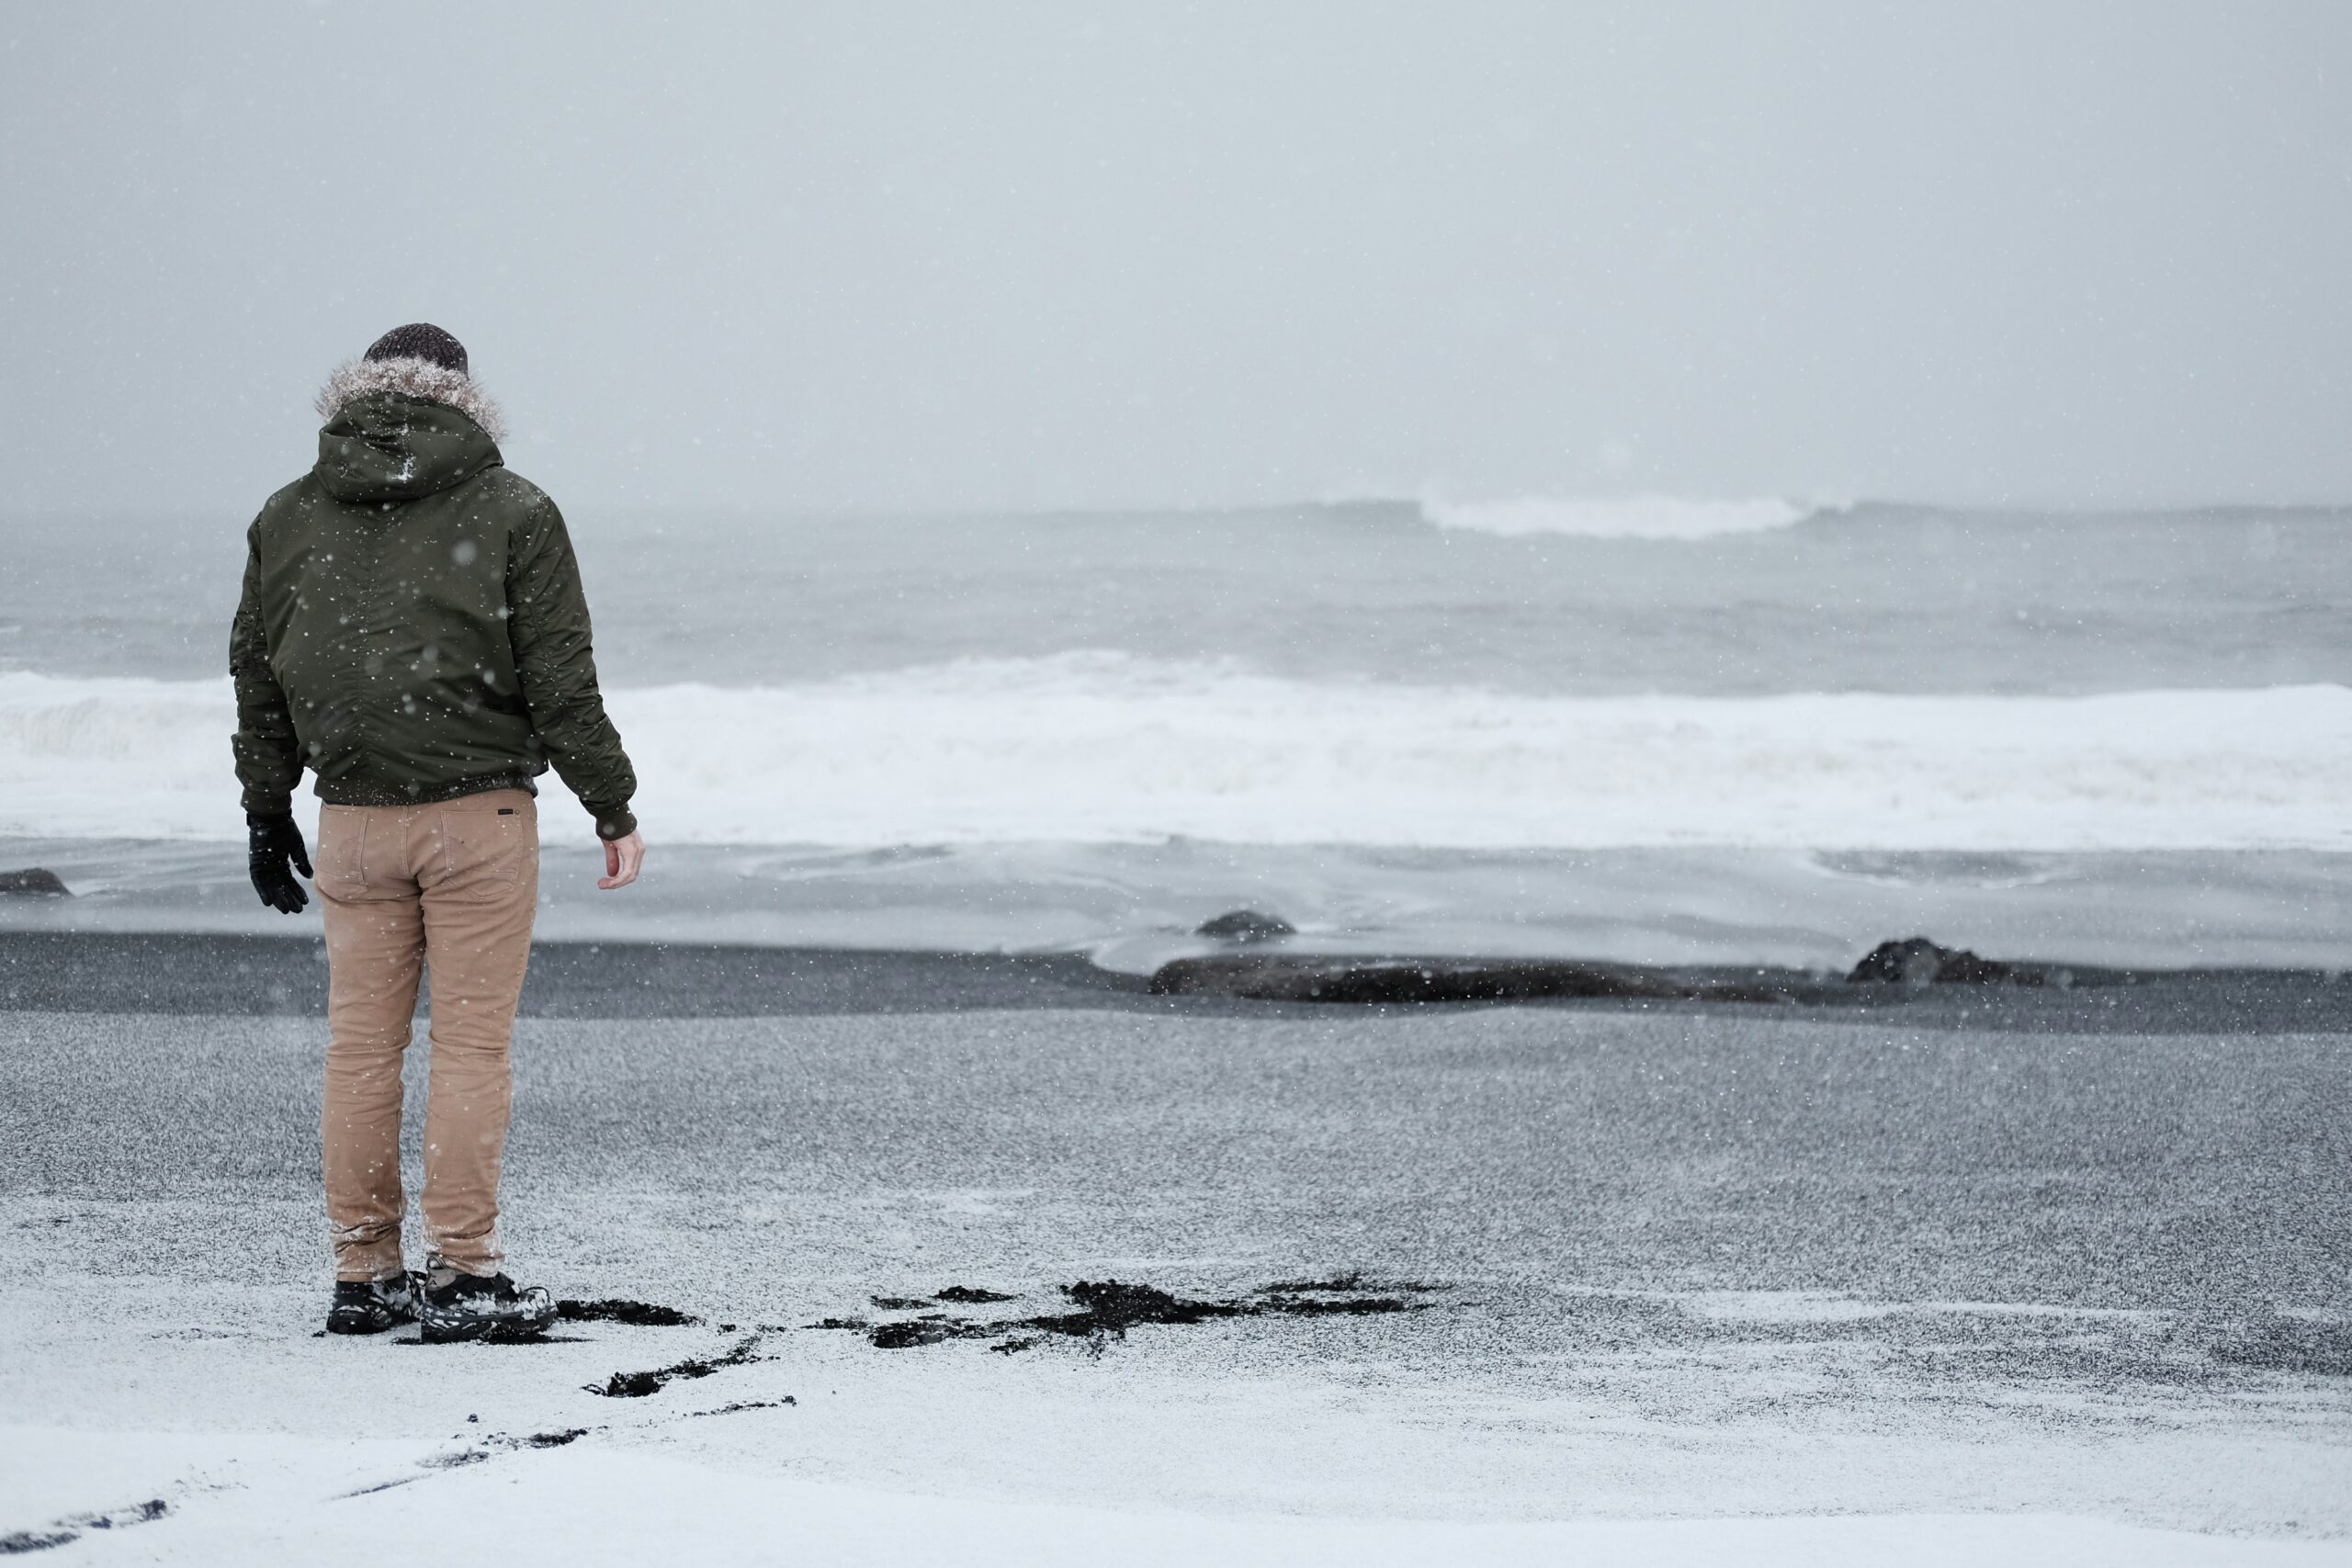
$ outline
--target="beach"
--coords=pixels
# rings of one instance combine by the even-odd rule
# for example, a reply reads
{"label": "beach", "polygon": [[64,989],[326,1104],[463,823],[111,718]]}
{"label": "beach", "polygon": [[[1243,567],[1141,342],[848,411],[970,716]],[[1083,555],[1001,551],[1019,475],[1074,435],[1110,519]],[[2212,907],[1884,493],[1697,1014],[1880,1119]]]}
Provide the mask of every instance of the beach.
{"label": "beach", "polygon": [[[1379,502],[1218,513],[875,519],[587,516],[578,525],[612,709],[644,773],[645,880],[605,895],[587,820],[552,780],[504,1195],[514,1268],[578,1307],[541,1346],[433,1348],[319,1337],[325,1273],[316,1129],[326,979],[317,908],[288,919],[254,901],[227,776],[218,519],[20,527],[0,601],[0,869],[27,873],[0,901],[0,1536],[92,1559],[250,1562],[458,1533],[513,1560],[1343,1562],[2267,1562],[2352,1561],[2352,1236],[2346,1236],[2352,858],[2340,804],[2352,727],[2331,603],[2350,538],[2332,511],[2051,516],[1786,504],[1563,506]],[[1873,948],[1926,937],[2003,983],[1852,983]],[[74,592],[102,552],[116,588],[102,606]],[[427,1052],[410,1052],[412,1169]]]}
{"label": "beach", "polygon": [[[715,1552],[772,1507],[888,1551],[988,1532],[989,1550],[1220,1551],[1235,1561],[1415,1561],[1414,1552],[1637,1562],[1669,1552],[1860,1562],[1891,1550],[2038,1561],[2340,1562],[2352,1520],[2352,1316],[2345,1312],[2347,988],[2315,980],[2202,1018],[2181,999],[2099,1025],[2077,994],[2013,992],[2004,1011],[1940,988],[1861,1010],[1727,1006],[1320,1007],[1156,998],[1069,960],[552,946],[517,1027],[518,1112],[508,1163],[509,1247],[561,1297],[666,1305],[698,1325],[561,1324],[548,1345],[435,1349],[315,1337],[324,1242],[314,1184],[322,966],[310,942],[248,937],[5,937],[5,1353],[12,1530],[161,1501],[153,1521],[80,1534],[79,1554],[195,1561],[339,1545],[478,1512],[483,1486],[653,1550],[691,1540]],[[1084,1335],[1012,1325],[1072,1311],[1068,1287],[1110,1279],[1233,1313]],[[596,1393],[617,1374],[742,1357],[630,1399]],[[53,1455],[105,1451],[58,1482]],[[425,1063],[411,1054],[413,1143]]]}

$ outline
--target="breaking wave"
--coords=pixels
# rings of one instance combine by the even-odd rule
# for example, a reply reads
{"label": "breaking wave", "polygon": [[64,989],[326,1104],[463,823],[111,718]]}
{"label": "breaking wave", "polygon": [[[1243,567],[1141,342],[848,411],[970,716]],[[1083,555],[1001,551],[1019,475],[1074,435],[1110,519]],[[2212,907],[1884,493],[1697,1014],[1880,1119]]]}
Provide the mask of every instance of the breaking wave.
{"label": "breaking wave", "polygon": [[1544,535],[1669,541],[1763,532],[1792,525],[1826,509],[1777,498],[1707,501],[1656,495],[1616,498],[1586,498],[1535,496],[1480,502],[1463,502],[1424,498],[1419,504],[1424,517],[1436,526],[1510,536]]}
{"label": "breaking wave", "polygon": [[[2128,693],[2080,697],[1808,694],[1755,697],[1532,698],[1475,688],[1277,680],[1228,665],[1088,652],[1030,660],[969,660],[800,684],[741,689],[685,685],[612,693],[608,703],[643,776],[638,808],[657,841],[862,846],[1028,841],[1117,842],[1180,836],[1239,842],[1384,844],[1464,848],[1753,845],[1856,850],[2352,847],[2342,782],[2352,773],[2352,689],[2338,685]],[[0,674],[0,834],[222,839],[242,837],[227,739],[234,722],[228,682],[64,678]],[[549,780],[549,836],[584,840],[588,819]]]}

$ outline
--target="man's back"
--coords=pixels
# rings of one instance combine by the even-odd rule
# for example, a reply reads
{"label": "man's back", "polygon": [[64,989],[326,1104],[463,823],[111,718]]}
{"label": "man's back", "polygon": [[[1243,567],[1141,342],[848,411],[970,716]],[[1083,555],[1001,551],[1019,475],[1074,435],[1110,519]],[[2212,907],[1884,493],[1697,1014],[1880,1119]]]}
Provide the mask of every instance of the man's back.
{"label": "man's back", "polygon": [[240,700],[239,768],[249,812],[282,811],[303,765],[316,773],[320,797],[336,805],[424,804],[494,788],[525,787],[551,762],[597,818],[600,837],[618,840],[635,828],[627,809],[636,781],[597,692],[587,604],[562,516],[543,491],[504,468],[495,441],[497,414],[469,378],[423,360],[396,358],[345,366],[322,395],[321,459],[310,473],[269,498],[251,528],[243,599],[232,641]]}

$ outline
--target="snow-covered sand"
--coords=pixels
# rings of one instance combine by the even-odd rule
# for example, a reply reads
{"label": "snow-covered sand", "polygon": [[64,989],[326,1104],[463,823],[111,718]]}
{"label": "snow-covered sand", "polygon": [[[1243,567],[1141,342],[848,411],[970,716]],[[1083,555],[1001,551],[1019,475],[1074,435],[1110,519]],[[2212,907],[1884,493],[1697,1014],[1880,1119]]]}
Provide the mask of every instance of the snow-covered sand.
{"label": "snow-covered sand", "polygon": [[[1393,1017],[997,1012],[760,1019],[524,1021],[508,1238],[523,1270],[568,1296],[633,1295],[704,1315],[693,1328],[579,1323],[545,1347],[439,1348],[319,1337],[315,1020],[0,1013],[0,1529],[80,1531],[57,1561],[303,1561],[455,1535],[513,1562],[2278,1562],[2352,1561],[2352,1395],[2329,1366],[2348,1342],[2342,1234],[2345,1038],[2009,1036],[1905,1024],[1500,1010]],[[1015,1298],[956,1315],[1012,1319],[1065,1308],[1057,1285],[1113,1275],[1211,1299],[1350,1268],[1435,1288],[1384,1316],[1235,1319],[994,1353],[986,1338],[887,1351],[820,1318],[912,1316],[868,1301],[969,1282]],[[591,1393],[614,1374],[710,1358],[757,1336],[745,1361],[628,1400]]]}
{"label": "snow-covered sand", "polygon": [[[71,1495],[108,1500],[66,1513],[30,1539],[73,1534],[54,1562],[232,1564],[372,1561],[390,1542],[462,1546],[467,1555],[518,1567],[661,1562],[1021,1568],[1229,1564],[1416,1568],[1444,1562],[1682,1568],[1694,1564],[1839,1568],[1875,1565],[2066,1564],[2068,1568],[2295,1568],[2352,1561],[2343,1543],[2233,1540],[2064,1516],[1945,1515],[1475,1523],[1131,1510],[921,1495],[739,1472],[650,1453],[581,1444],[544,1451],[499,1450],[479,1462],[451,1463],[482,1449],[379,1440],[98,1433],[0,1427],[0,1519]],[[170,1511],[151,1521],[123,1500],[163,1501]]]}

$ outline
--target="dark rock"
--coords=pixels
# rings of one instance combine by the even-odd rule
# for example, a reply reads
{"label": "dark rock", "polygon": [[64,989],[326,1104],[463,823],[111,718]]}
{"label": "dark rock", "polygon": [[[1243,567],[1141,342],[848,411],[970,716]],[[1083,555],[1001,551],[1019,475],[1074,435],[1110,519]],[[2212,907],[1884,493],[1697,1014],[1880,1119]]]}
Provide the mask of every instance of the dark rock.
{"label": "dark rock", "polygon": [[1784,987],[1633,967],[1562,961],[1382,960],[1301,957],[1236,957],[1182,958],[1159,968],[1148,983],[1152,994],[1205,996],[1281,1001],[1367,1004],[1476,1002],[1576,998],[1682,999],[1783,1003],[1792,999]]}
{"label": "dark rock", "polygon": [[2041,986],[2052,983],[2052,974],[2043,965],[2007,963],[1985,959],[1969,951],[1945,949],[1925,937],[1883,942],[1864,957],[1847,976],[1849,983],[1897,984],[1915,987],[1943,984]]}
{"label": "dark rock", "polygon": [[37,867],[18,870],[0,871],[0,895],[71,897],[70,889],[54,872]]}
{"label": "dark rock", "polygon": [[1228,912],[1210,919],[1198,928],[1195,934],[1204,938],[1244,943],[1281,940],[1296,934],[1295,928],[1281,917],[1244,908]]}

